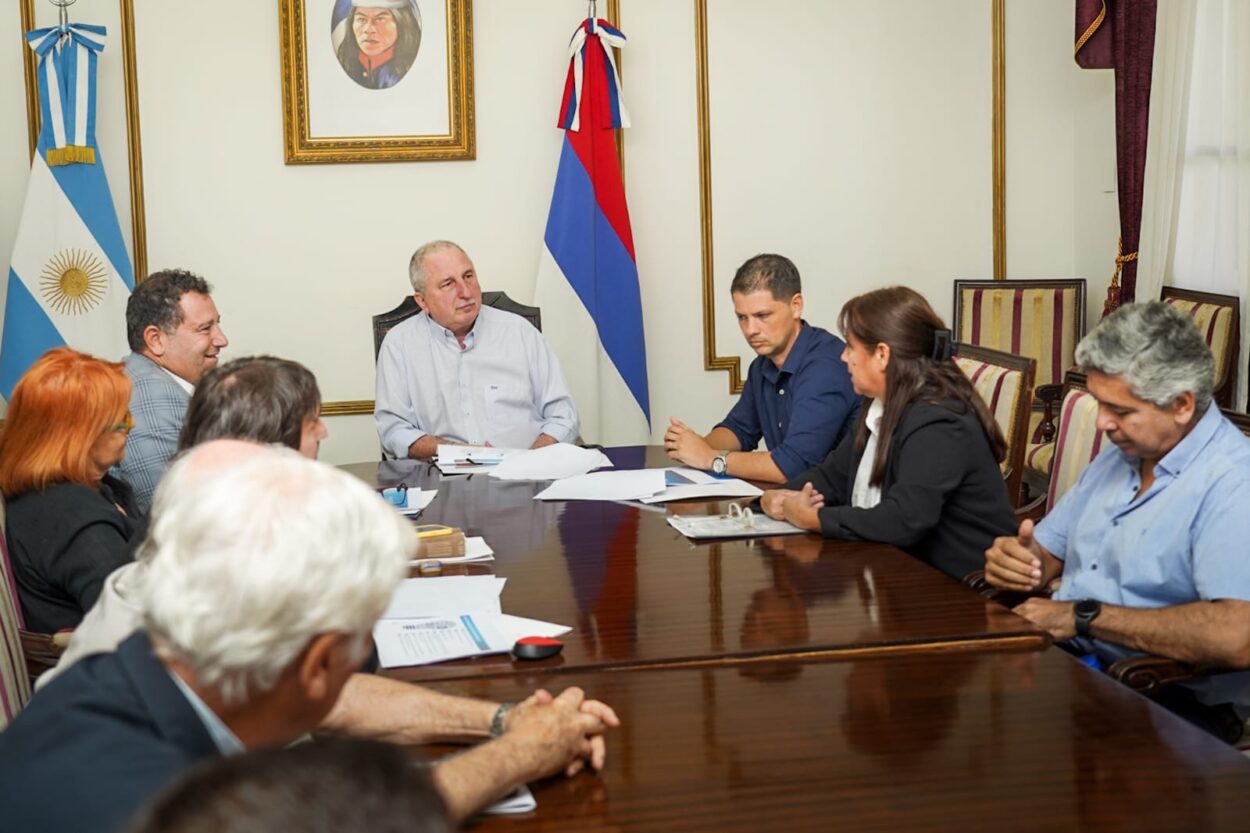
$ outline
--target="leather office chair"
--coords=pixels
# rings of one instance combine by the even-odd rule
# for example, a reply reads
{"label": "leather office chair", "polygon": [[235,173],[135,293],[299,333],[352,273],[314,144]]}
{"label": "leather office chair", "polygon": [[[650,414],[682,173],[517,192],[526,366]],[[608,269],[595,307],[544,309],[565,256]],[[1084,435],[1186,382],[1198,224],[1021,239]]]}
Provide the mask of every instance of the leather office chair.
{"label": "leather office chair", "polygon": [[1160,292],[1160,300],[1189,315],[1211,349],[1215,359],[1216,373],[1214,396],[1215,402],[1223,408],[1232,408],[1237,379],[1239,351],[1239,297],[1195,291],[1166,286]]}
{"label": "leather office chair", "polygon": [[1001,466],[1013,507],[1020,504],[1025,447],[1028,437],[1031,397],[1037,362],[1030,358],[987,348],[957,343],[955,360],[982,398],[993,415],[1007,442],[1007,454]]}
{"label": "leather office chair", "polygon": [[[391,329],[403,321],[419,313],[420,309],[413,297],[409,294],[399,305],[388,311],[372,317],[375,359],[379,353],[382,342]],[[482,304],[519,315],[529,321],[537,329],[541,331],[541,313],[538,307],[521,304],[513,300],[503,291],[482,292]]]}

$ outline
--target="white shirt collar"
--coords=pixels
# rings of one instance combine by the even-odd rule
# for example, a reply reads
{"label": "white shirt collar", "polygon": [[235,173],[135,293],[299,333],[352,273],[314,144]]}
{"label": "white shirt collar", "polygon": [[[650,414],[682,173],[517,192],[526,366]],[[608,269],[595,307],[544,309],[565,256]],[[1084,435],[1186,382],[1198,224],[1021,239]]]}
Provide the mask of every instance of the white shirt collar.
{"label": "white shirt collar", "polygon": [[194,386],[188,381],[164,367],[160,368],[171,377],[176,384],[190,395],[194,394]]}

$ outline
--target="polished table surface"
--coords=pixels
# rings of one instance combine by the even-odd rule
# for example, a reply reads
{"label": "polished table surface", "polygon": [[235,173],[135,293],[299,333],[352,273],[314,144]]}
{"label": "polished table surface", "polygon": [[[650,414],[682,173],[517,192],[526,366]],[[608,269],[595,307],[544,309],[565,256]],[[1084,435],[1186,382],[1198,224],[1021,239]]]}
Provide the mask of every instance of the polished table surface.
{"label": "polished table surface", "polygon": [[[471,827],[476,831],[883,831],[1244,831],[1250,828],[1250,763],[1240,754],[1054,648],[1046,651],[889,655],[829,661],[780,660],[776,664],[586,672],[576,681],[616,708],[624,725],[610,735],[608,764],[601,774],[552,779],[533,786],[539,809],[527,815],[483,819]],[[536,685],[561,686],[561,677],[539,674],[437,683],[439,690],[503,700],[519,699]]]}
{"label": "polished table surface", "polygon": [[[441,477],[433,466],[413,460],[349,465],[344,468],[378,487],[400,483],[440,491],[420,522],[449,524],[483,537],[496,553],[495,563],[467,568],[471,572],[493,572],[508,579],[501,600],[505,612],[571,626],[562,655],[537,663],[518,663],[499,655],[468,661],[386,671],[387,675],[417,681],[530,672],[537,666],[546,671],[579,672],[583,669],[708,663],[783,655],[843,655],[930,650],[1041,649],[1047,638],[1022,620],[899,550],[883,545],[827,541],[814,534],[705,544],[690,542],[665,523],[666,512],[724,512],[725,503],[686,503],[652,507],[600,501],[543,502],[532,498],[546,483],[495,480],[485,475]],[[606,450],[619,468],[671,465],[659,447]]]}

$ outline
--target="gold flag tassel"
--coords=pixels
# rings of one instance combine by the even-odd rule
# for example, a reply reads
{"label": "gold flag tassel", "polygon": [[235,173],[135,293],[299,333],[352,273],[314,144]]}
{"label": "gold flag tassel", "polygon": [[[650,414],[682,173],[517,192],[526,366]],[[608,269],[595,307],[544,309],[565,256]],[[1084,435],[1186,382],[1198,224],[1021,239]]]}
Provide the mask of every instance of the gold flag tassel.
{"label": "gold flag tassel", "polygon": [[1135,251],[1128,254],[1123,253],[1122,237],[1117,239],[1117,255],[1115,261],[1115,268],[1108,288],[1103,311],[1104,318],[1120,306],[1120,280],[1124,264],[1138,259],[1139,252]]}
{"label": "gold flag tassel", "polygon": [[69,145],[61,148],[50,148],[47,152],[47,165],[52,166],[60,166],[80,163],[85,164],[96,164],[95,149],[89,146],[81,146]]}

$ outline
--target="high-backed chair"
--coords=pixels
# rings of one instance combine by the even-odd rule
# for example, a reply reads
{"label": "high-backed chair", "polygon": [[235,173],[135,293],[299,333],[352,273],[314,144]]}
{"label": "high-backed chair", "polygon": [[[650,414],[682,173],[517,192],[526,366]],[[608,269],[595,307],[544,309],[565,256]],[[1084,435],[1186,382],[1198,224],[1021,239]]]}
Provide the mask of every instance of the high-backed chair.
{"label": "high-backed chair", "polygon": [[[22,628],[24,624],[3,534],[0,531],[0,730],[8,725],[31,697],[31,681],[22,645]],[[3,528],[3,502],[0,500],[0,529]]]}
{"label": "high-backed chair", "polygon": [[1007,454],[1001,466],[1013,506],[1019,506],[1025,449],[1028,436],[1031,395],[1036,369],[1036,361],[1030,358],[987,348],[964,344],[957,344],[955,361],[987,404],[1007,442]]}
{"label": "high-backed chair", "polygon": [[1216,379],[1214,393],[1215,402],[1223,408],[1232,408],[1236,385],[1239,360],[1239,297],[1195,291],[1176,287],[1164,286],[1160,294],[1160,300],[1171,305],[1190,316],[1211,349],[1215,359]]}
{"label": "high-backed chair", "polygon": [[1010,280],[1001,281],[956,279],[954,283],[954,317],[956,337],[959,342],[1026,356],[1037,360],[1035,385],[1061,384],[1065,373],[1073,364],[1074,348],[1085,332],[1086,312],[1086,288],[1084,279]]}
{"label": "high-backed chair", "polygon": [[[1098,407],[1097,401],[1088,393],[1085,374],[1071,369],[1066,375],[1055,413],[1056,425],[1053,442],[1046,444],[1030,444],[1026,453],[1025,480],[1036,492],[1045,494],[1044,505],[1040,497],[1032,504],[1039,508],[1038,516],[1049,511],[1077,480],[1088,464],[1103,449],[1104,435],[1096,426]],[[1043,480],[1037,473],[1040,469],[1048,472]]]}
{"label": "high-backed chair", "polygon": [[[381,345],[386,335],[394,326],[419,313],[420,309],[413,297],[409,295],[395,308],[372,317],[375,357],[379,354]],[[503,291],[482,292],[482,301],[483,305],[514,313],[528,320],[537,329],[541,331],[541,313],[538,307],[521,304],[513,300]]]}

